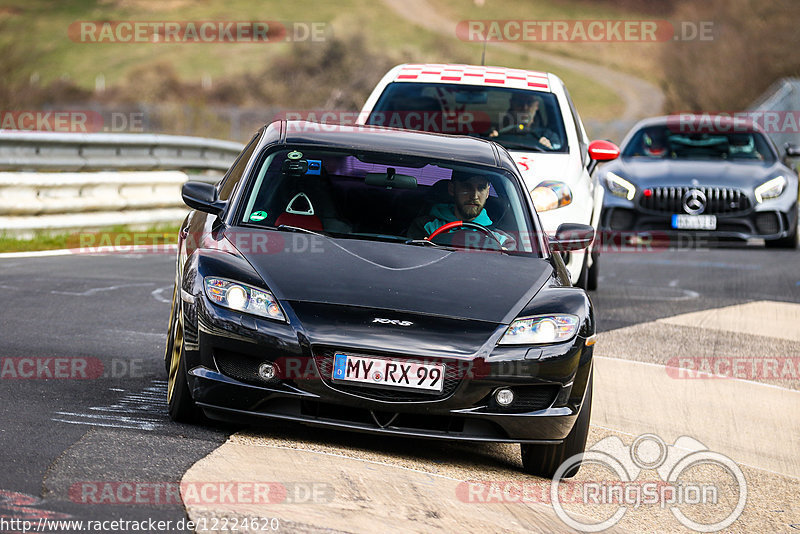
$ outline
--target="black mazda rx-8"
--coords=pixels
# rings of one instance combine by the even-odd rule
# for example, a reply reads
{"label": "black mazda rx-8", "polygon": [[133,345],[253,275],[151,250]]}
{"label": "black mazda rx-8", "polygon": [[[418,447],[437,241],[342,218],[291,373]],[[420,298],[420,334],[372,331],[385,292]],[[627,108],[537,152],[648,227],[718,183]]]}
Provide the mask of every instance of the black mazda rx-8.
{"label": "black mazda rx-8", "polygon": [[168,408],[172,420],[188,422],[209,419],[251,423],[279,419],[319,426],[389,435],[456,440],[520,443],[524,468],[533,475],[552,476],[565,459],[584,450],[590,420],[595,322],[591,301],[583,290],[571,286],[559,252],[587,247],[595,236],[591,226],[563,224],[553,239],[544,233],[516,165],[502,146],[487,140],[365,126],[336,126],[280,120],[259,130],[218,185],[190,181],[183,186],[183,200],[193,209],[180,229],[175,287],[165,359],[168,376]]}

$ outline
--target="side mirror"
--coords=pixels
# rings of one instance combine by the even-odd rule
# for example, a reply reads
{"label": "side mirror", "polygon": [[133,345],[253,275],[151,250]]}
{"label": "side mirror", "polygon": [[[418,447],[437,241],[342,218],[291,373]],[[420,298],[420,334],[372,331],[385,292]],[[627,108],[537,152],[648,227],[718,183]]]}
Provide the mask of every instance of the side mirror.
{"label": "side mirror", "polygon": [[617,158],[620,154],[620,150],[618,146],[611,141],[601,140],[594,140],[588,146],[588,152],[591,158],[596,161],[609,161]]}
{"label": "side mirror", "polygon": [[800,157],[800,146],[791,144],[786,142],[785,147],[786,156],[792,158]]}
{"label": "side mirror", "polygon": [[595,236],[595,231],[592,226],[575,223],[562,223],[557,229],[555,237],[550,239],[550,250],[556,252],[564,252],[584,249],[589,247],[593,241]]}
{"label": "side mirror", "polygon": [[222,213],[226,203],[219,201],[216,188],[213,184],[201,182],[190,182],[183,183],[182,190],[182,198],[185,204],[194,209],[214,215],[218,215]]}
{"label": "side mirror", "polygon": [[613,160],[620,156],[620,150],[618,146],[611,141],[601,140],[594,140],[588,146],[588,153],[591,159],[588,168],[588,172],[591,173],[596,167],[598,162]]}

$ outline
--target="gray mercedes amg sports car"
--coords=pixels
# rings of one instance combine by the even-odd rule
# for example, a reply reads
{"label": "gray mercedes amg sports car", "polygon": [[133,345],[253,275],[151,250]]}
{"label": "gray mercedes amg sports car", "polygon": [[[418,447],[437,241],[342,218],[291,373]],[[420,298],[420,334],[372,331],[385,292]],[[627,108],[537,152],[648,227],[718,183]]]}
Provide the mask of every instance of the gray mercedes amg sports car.
{"label": "gray mercedes amg sports car", "polygon": [[[679,233],[701,234],[712,239],[734,239],[763,238],[767,246],[796,248],[798,221],[798,175],[780,160],[776,147],[757,124],[723,116],[673,115],[642,120],[632,129],[623,141],[620,158],[600,168],[600,181],[607,190],[600,227],[607,232],[646,233],[673,236]],[[797,155],[798,148],[789,146],[786,154]]]}

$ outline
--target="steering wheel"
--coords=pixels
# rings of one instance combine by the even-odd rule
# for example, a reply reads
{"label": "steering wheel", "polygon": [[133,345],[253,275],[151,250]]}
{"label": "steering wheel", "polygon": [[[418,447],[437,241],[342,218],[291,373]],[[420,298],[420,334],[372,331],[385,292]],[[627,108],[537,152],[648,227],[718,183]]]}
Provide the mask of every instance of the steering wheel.
{"label": "steering wheel", "polygon": [[496,237],[492,231],[481,225],[476,223],[465,221],[453,221],[438,228],[424,239],[430,242],[435,237],[446,232],[449,232],[458,228],[464,228],[474,230],[484,234],[489,237],[498,244],[499,249],[502,250],[503,246],[502,242]]}
{"label": "steering wheel", "polygon": [[531,127],[525,125],[520,123],[514,123],[498,129],[498,134],[504,134],[513,131],[516,133],[523,132],[526,134],[530,133]]}

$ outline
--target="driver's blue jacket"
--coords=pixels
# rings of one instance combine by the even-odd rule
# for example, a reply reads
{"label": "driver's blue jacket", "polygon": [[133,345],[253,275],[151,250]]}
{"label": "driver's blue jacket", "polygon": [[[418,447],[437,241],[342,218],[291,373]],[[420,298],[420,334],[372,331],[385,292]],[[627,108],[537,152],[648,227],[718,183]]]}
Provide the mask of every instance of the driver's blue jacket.
{"label": "driver's blue jacket", "polygon": [[[454,205],[446,203],[433,205],[429,215],[418,217],[411,224],[408,232],[408,236],[413,239],[420,239],[426,237],[445,224],[459,220],[454,213]],[[476,223],[489,229],[493,223],[484,208],[477,217],[470,222]],[[502,245],[506,241],[507,237],[497,232],[493,232]]]}

